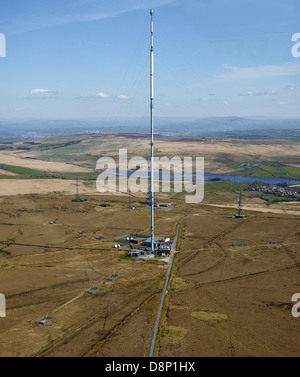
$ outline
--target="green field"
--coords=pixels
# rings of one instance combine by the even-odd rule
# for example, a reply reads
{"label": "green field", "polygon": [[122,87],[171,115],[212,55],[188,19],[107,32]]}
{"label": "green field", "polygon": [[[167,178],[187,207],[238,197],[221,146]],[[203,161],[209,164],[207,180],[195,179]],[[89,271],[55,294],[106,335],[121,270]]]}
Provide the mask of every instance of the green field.
{"label": "green field", "polygon": [[1,176],[0,174],[0,178],[11,179],[68,179],[73,180],[77,178],[81,180],[95,180],[97,177],[97,173],[82,173],[84,172],[78,173],[66,173],[54,174],[43,171],[33,169],[17,166],[4,164],[0,164],[0,170],[2,170],[16,174],[15,176]]}
{"label": "green field", "polygon": [[274,162],[265,162],[261,164],[257,164],[258,166],[249,167],[245,168],[240,164],[232,164],[228,167],[235,169],[240,169],[234,174],[237,176],[246,177],[269,178],[282,178],[293,179],[297,180],[300,179],[300,168],[285,165],[280,163]]}

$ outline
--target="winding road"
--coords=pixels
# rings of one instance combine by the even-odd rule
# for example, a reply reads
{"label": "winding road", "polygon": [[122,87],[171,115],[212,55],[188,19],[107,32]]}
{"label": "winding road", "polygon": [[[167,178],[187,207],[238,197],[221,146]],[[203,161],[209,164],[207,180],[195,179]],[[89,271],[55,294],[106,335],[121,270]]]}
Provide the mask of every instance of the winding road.
{"label": "winding road", "polygon": [[167,293],[167,289],[172,268],[174,256],[176,251],[176,247],[178,239],[179,232],[182,221],[191,215],[188,214],[181,218],[178,224],[177,228],[176,235],[172,244],[171,253],[170,257],[169,264],[165,278],[164,284],[158,309],[157,316],[155,322],[153,331],[149,348],[148,357],[152,357],[156,341],[157,334],[160,320],[166,293]]}

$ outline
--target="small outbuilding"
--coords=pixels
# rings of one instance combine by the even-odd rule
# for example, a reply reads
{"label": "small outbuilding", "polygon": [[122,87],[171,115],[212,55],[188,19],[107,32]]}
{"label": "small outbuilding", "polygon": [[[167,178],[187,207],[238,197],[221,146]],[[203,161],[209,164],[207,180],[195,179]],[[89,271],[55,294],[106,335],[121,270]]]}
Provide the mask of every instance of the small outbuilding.
{"label": "small outbuilding", "polygon": [[90,294],[95,294],[98,290],[99,289],[95,287],[92,287],[88,288],[85,292],[85,293]]}
{"label": "small outbuilding", "polygon": [[37,319],[36,324],[46,325],[47,324],[51,322],[52,321],[52,317],[48,316],[48,314],[45,316],[44,316],[38,320]]}
{"label": "small outbuilding", "polygon": [[155,203],[154,206],[156,208],[168,208],[172,207],[172,203]]}

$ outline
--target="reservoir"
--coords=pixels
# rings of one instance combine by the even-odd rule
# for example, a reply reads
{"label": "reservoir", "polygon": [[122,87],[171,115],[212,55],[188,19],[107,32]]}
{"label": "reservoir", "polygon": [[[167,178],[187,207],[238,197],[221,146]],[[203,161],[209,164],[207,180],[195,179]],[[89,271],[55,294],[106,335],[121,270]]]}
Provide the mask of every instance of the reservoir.
{"label": "reservoir", "polygon": [[284,183],[289,184],[299,184],[300,182],[300,181],[284,178],[268,178],[248,177],[243,177],[227,175],[218,175],[207,173],[204,174],[205,180],[209,180],[217,178],[223,180],[228,180],[233,182],[248,183],[253,183],[257,181],[259,181],[268,184],[280,184]]}
{"label": "reservoir", "polygon": [[[296,180],[285,178],[270,178],[248,177],[243,177],[231,175],[221,175],[209,173],[204,173],[204,180],[207,181],[214,179],[227,180],[232,182],[245,183],[253,183],[258,181],[267,184],[284,184],[282,183],[291,184],[300,184],[300,180]],[[183,180],[182,174],[176,174],[170,173],[170,180]],[[150,171],[149,173],[139,170],[138,173],[141,178],[146,178],[150,179]],[[117,174],[125,176],[130,177],[133,171],[119,171],[117,168]],[[158,174],[157,170],[154,174],[154,180],[162,180],[163,176],[161,171]],[[195,174],[193,174],[193,182],[195,179]],[[201,180],[199,176],[198,181]],[[187,178],[189,175],[187,173]]]}

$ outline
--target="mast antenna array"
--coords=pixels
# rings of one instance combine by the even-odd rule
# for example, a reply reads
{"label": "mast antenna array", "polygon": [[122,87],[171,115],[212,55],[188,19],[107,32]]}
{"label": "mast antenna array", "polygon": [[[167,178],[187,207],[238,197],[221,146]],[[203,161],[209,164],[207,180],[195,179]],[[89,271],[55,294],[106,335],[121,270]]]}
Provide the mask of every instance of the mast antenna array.
{"label": "mast antenna array", "polygon": [[151,149],[151,180],[150,185],[151,207],[151,252],[154,253],[154,196],[154,183],[153,179],[154,161],[154,138],[153,134],[154,124],[153,113],[154,91],[154,55],[153,32],[153,9],[150,10],[151,21],[150,28],[151,36],[150,59],[150,110],[151,132],[151,139],[150,143]]}

